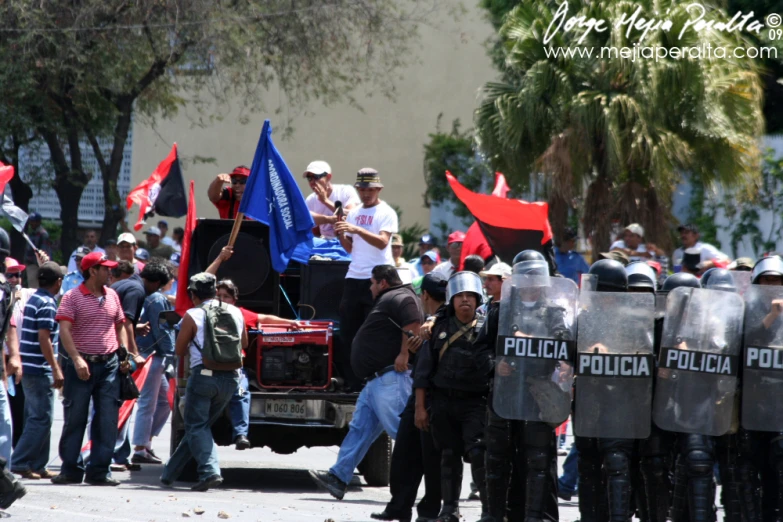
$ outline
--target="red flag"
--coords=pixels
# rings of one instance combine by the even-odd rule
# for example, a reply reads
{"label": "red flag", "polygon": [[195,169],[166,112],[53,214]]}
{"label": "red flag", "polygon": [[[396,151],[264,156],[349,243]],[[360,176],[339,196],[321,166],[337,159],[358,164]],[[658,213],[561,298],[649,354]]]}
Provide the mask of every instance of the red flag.
{"label": "red flag", "polygon": [[160,190],[163,179],[167,177],[171,169],[174,164],[178,165],[177,146],[175,142],[169,154],[160,164],[159,164],[149,178],[145,180],[131,191],[126,198],[127,208],[129,211],[135,203],[140,207],[138,222],[134,225],[134,230],[138,231],[143,227],[146,214],[152,210],[156,199]]}
{"label": "red flag", "polygon": [[535,249],[552,258],[550,264],[555,267],[552,250],[552,232],[548,217],[548,204],[543,202],[529,203],[514,199],[504,199],[489,195],[475,193],[463,186],[450,172],[446,172],[447,179],[456,196],[469,210],[476,219],[481,230],[492,250],[502,260],[509,263],[518,252],[525,249]]}
{"label": "red flag", "polygon": [[503,174],[499,172],[495,172],[495,186],[491,195],[502,198],[506,198],[508,193],[510,189]]}
{"label": "red flag", "polygon": [[3,193],[8,182],[13,178],[14,174],[14,166],[6,165],[0,162],[0,194]]}
{"label": "red flag", "polygon": [[189,280],[189,268],[191,253],[191,239],[197,223],[195,197],[194,192],[194,181],[190,180],[188,207],[184,235],[182,242],[180,266],[179,267],[176,299],[175,310],[180,316],[184,316],[185,312],[194,306],[187,291]]}

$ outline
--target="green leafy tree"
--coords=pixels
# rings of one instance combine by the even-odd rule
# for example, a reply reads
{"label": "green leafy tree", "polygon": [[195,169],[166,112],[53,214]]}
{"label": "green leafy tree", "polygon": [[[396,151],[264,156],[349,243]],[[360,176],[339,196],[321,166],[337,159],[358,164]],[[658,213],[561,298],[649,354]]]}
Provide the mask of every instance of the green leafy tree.
{"label": "green leafy tree", "polygon": [[[609,246],[612,220],[642,222],[650,240],[667,247],[670,240],[668,226],[672,194],[684,171],[705,183],[720,182],[728,187],[746,182],[758,174],[760,156],[756,141],[763,130],[762,91],[756,63],[747,59],[636,59],[600,56],[601,47],[631,47],[643,37],[639,30],[611,27],[604,32],[558,31],[547,44],[543,41],[560,2],[544,0],[520,5],[508,14],[500,33],[507,65],[519,75],[516,82],[488,82],[475,120],[481,146],[494,167],[504,172],[515,185],[529,185],[532,173],[548,173],[547,191],[556,237],[567,218],[562,213],[575,203],[583,205],[582,221],[596,254]],[[629,2],[614,0],[599,3],[582,0],[568,3],[568,15],[616,21],[640,8],[644,18],[652,18],[655,12],[665,12],[674,25],[669,31],[649,31],[642,44],[670,49],[706,45],[730,48],[748,44],[738,33],[687,30],[679,40],[677,36],[690,18],[685,8],[688,2],[677,0]],[[726,14],[716,9],[709,16],[727,20]],[[566,49],[577,51],[571,55],[563,54]]]}
{"label": "green leafy tree", "polygon": [[[9,114],[22,121],[23,137],[35,132],[50,150],[53,175],[47,178],[60,200],[63,229],[62,248],[68,251],[77,245],[77,213],[83,189],[97,172],[102,176],[105,210],[102,237],[112,237],[124,212],[117,185],[132,119],[155,125],[156,119],[172,117],[183,106],[198,110],[194,123],[206,125],[230,106],[240,105],[244,111],[262,111],[264,92],[274,84],[284,93],[284,103],[294,107],[314,99],[326,104],[341,102],[357,104],[353,94],[359,88],[393,96],[393,73],[416,57],[413,51],[419,23],[430,18],[441,2],[426,0],[411,3],[381,0],[272,1],[168,0],[80,0],[73,2],[31,2],[24,0],[9,0],[0,4],[5,29],[0,36],[0,128],[5,128]],[[95,155],[98,169],[85,164],[78,142],[86,139]],[[101,138],[108,138],[108,145],[101,146]]]}

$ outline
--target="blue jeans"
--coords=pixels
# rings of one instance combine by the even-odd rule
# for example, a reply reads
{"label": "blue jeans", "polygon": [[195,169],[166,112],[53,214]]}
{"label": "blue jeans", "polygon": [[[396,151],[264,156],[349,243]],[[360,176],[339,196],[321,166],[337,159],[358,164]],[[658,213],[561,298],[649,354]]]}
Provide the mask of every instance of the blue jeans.
{"label": "blue jeans", "polygon": [[52,388],[53,378],[51,374],[33,374],[25,373],[22,383],[26,399],[24,413],[24,428],[21,436],[14,450],[12,470],[16,472],[31,471],[41,471],[45,469],[49,459],[51,432],[53,422],[54,392]]}
{"label": "blue jeans", "polygon": [[169,384],[164,374],[166,358],[153,354],[147,363],[150,367],[149,372],[140,392],[140,396],[137,402],[137,409],[132,440],[134,446],[150,447],[151,438],[160,434],[168,419],[171,410],[168,399]]}
{"label": "blue jeans", "polygon": [[349,426],[349,430],[340,447],[337,462],[329,471],[346,484],[350,482],[356,467],[363,459],[373,442],[385,431],[395,440],[400,420],[400,416],[412,391],[412,381],[409,370],[403,373],[391,371],[368,382],[358,397],[354,414]]}
{"label": "blue jeans", "polygon": [[[73,479],[80,480],[85,477],[92,480],[102,480],[111,476],[109,467],[112,461],[118,432],[119,382],[117,375],[119,366],[118,360],[115,355],[109,361],[99,363],[87,362],[91,377],[85,381],[79,379],[72,361],[68,358],[63,357],[64,386],[63,391],[64,424],[59,444],[59,453],[62,461],[61,474]],[[94,411],[90,432],[92,443],[89,461],[86,466],[81,461],[80,454],[90,411],[90,399],[93,399]]]}
{"label": "blue jeans", "polygon": [[578,453],[575,442],[573,443],[563,465],[563,475],[558,478],[558,490],[563,493],[572,495],[578,491],[578,468],[577,464],[578,458]]}
{"label": "blue jeans", "polygon": [[249,384],[245,370],[241,370],[242,375],[238,386],[231,398],[229,409],[233,432],[232,441],[241,435],[247,437],[248,433],[251,396],[248,388]]}
{"label": "blue jeans", "polygon": [[191,458],[196,460],[199,479],[203,480],[220,473],[217,455],[217,447],[212,437],[211,426],[223,413],[239,383],[239,377],[237,371],[214,371],[212,376],[202,375],[203,366],[199,365],[191,369],[192,373],[188,381],[185,398],[184,417],[185,436],[164,467],[160,480],[173,481],[177,479]]}
{"label": "blue jeans", "polygon": [[0,458],[6,459],[9,469],[12,463],[11,453],[12,453],[12,442],[13,435],[12,416],[6,388],[0,381]]}

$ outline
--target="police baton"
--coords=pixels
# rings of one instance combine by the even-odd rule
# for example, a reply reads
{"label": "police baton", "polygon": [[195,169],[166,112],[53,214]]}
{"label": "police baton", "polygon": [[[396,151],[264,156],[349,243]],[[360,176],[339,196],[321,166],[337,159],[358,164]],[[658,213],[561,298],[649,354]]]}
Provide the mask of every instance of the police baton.
{"label": "police baton", "polygon": [[410,338],[414,337],[414,333],[410,330],[405,330],[397,323],[390,317],[388,319],[403,333],[409,338]]}

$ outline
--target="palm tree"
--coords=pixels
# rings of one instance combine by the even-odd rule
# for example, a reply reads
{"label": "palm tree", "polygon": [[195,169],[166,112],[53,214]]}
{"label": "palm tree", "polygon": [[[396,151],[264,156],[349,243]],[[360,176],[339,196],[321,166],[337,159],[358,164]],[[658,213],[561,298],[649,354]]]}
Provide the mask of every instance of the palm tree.
{"label": "palm tree", "polygon": [[[543,40],[560,4],[550,0],[522,4],[509,13],[500,33],[506,56],[506,67],[516,74],[514,83],[487,83],[475,117],[480,145],[496,169],[503,170],[514,185],[527,186],[533,173],[548,174],[547,189],[556,238],[562,230],[570,206],[584,194],[583,224],[596,254],[609,246],[612,219],[644,224],[648,241],[669,244],[670,207],[674,189],[685,171],[707,183],[719,182],[729,186],[748,182],[758,175],[760,158],[757,142],[763,130],[762,91],[756,64],[750,59],[721,58],[637,59],[601,56],[601,47],[633,47],[636,42],[670,51],[674,48],[735,47],[748,44],[736,33],[689,30],[677,38],[689,16],[680,0],[603,1],[579,0],[569,2],[569,15],[606,20],[607,31],[584,34],[584,30],[558,31],[546,45]],[[640,31],[614,27],[615,22],[639,9],[646,20],[652,18],[654,9],[673,22],[670,30],[650,31],[642,41]],[[710,11],[706,18],[729,19],[718,9]],[[563,55],[565,49],[583,49],[583,54]]]}

